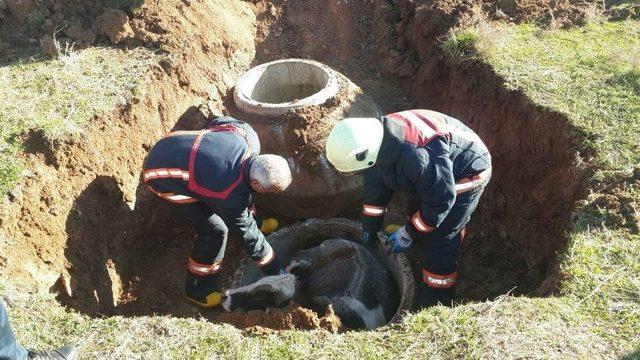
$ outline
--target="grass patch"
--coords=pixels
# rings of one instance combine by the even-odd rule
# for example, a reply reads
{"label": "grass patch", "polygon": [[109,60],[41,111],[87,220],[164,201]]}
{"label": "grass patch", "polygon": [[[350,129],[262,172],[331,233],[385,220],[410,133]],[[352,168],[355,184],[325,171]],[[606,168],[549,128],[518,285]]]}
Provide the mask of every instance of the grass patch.
{"label": "grass patch", "polygon": [[27,294],[7,283],[4,291],[12,324],[20,342],[30,347],[48,348],[60,346],[66,343],[75,343],[81,347],[83,358],[145,358],[208,359],[212,358],[255,359],[293,359],[313,357],[321,359],[350,358],[356,359],[402,358],[406,359],[425,358],[441,359],[460,358],[480,358],[482,349],[482,331],[476,318],[479,312],[475,309],[462,307],[452,309],[439,307],[408,317],[404,323],[377,331],[332,334],[322,331],[287,331],[274,333],[264,332],[244,332],[228,325],[213,324],[203,319],[182,319],[163,316],[148,316],[132,318],[116,317],[92,319],[65,309],[56,303],[52,295],[42,292]]}
{"label": "grass patch", "polygon": [[[640,182],[637,175],[640,158],[640,43],[640,21],[619,22],[593,22],[584,27],[565,30],[544,30],[530,24],[512,25],[486,23],[472,28],[453,30],[444,43],[445,54],[452,63],[460,62],[467,63],[481,61],[488,64],[502,77],[509,88],[522,91],[534,102],[565,114],[574,130],[586,142],[579,144],[591,158],[585,159],[595,170],[589,197],[575,215],[575,223],[569,234],[570,248],[562,256],[562,279],[560,286],[563,297],[556,300],[546,299],[534,306],[552,317],[561,312],[565,323],[572,323],[605,340],[605,346],[628,354],[625,358],[638,357],[640,340],[640,237]],[[594,357],[590,351],[579,356],[588,358]],[[524,312],[518,312],[513,318],[517,322]],[[498,37],[490,36],[496,33],[503,34]]]}
{"label": "grass patch", "polygon": [[56,139],[80,133],[84,125],[94,116],[113,110],[117,104],[124,104],[130,99],[138,95],[140,84],[144,81],[151,65],[158,61],[155,55],[148,50],[140,49],[126,51],[109,48],[92,48],[75,52],[71,52],[57,59],[29,58],[0,66],[0,99],[5,99],[0,107],[0,193],[5,193],[16,185],[24,168],[19,156],[22,145],[20,136],[30,129],[42,130],[49,139]]}
{"label": "grass patch", "polygon": [[612,344],[593,329],[607,325],[599,320],[586,317],[568,298],[546,299],[517,298],[506,296],[491,302],[471,304],[454,308],[435,307],[407,317],[404,322],[374,331],[354,332],[335,334],[318,331],[245,332],[227,325],[213,324],[203,319],[184,319],[161,316],[91,318],[66,310],[56,303],[52,295],[42,292],[27,294],[7,285],[4,293],[9,305],[10,317],[19,341],[29,347],[50,348],[73,342],[80,346],[83,358],[90,359],[114,358],[231,359],[299,359],[303,358],[332,359],[411,359],[562,358],[570,359],[615,358],[617,354],[629,354],[633,349],[616,343]]}

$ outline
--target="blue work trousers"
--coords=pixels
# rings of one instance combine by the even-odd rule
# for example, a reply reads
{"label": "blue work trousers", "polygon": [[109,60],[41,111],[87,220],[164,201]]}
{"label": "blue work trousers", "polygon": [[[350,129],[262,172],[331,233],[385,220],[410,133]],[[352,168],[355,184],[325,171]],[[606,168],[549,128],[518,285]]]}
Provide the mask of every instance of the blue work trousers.
{"label": "blue work trousers", "polygon": [[2,301],[0,301],[0,360],[22,360],[27,358],[27,352],[25,348],[16,343],[16,339],[11,328],[6,310]]}
{"label": "blue work trousers", "polygon": [[[435,231],[421,237],[422,247],[422,282],[420,292],[420,307],[426,307],[438,304],[451,305],[455,294],[455,284],[457,276],[459,251],[464,237],[464,230],[477,206],[483,192],[484,187],[476,190],[464,193],[458,195],[452,208],[445,219]],[[408,202],[408,210],[410,214],[414,213],[420,203],[413,199]]]}

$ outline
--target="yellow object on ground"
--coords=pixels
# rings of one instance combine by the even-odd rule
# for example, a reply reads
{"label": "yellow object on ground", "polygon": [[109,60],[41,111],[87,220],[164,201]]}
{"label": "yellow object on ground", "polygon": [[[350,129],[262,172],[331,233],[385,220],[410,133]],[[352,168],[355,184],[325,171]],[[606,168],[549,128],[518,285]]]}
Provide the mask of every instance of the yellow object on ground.
{"label": "yellow object on ground", "polygon": [[278,220],[274,218],[267,218],[263,220],[263,222],[262,226],[260,229],[263,234],[269,234],[276,230],[278,228],[279,224]]}
{"label": "yellow object on ground", "polygon": [[189,297],[187,297],[189,300],[198,305],[204,307],[211,308],[209,307],[214,307],[220,304],[221,302],[221,293],[219,292],[214,292],[210,294],[205,298],[205,302],[201,302]]}
{"label": "yellow object on ground", "polygon": [[384,230],[387,235],[389,235],[393,233],[399,229],[399,228],[403,226],[395,224],[391,224],[386,227],[385,228]]}

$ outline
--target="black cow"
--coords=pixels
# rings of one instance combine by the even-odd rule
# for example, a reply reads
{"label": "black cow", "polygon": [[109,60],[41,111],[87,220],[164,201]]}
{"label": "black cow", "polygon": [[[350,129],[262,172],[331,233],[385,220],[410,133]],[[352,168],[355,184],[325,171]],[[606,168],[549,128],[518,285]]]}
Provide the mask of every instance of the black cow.
{"label": "black cow", "polygon": [[320,313],[330,304],[345,326],[354,329],[372,329],[387,323],[397,309],[399,297],[396,284],[390,273],[374,255],[366,248],[352,241],[341,239],[331,239],[325,241],[317,247],[300,251],[295,254],[287,268],[288,272],[295,274],[301,285],[296,296],[301,305],[309,307]]}
{"label": "black cow", "polygon": [[366,248],[352,241],[341,239],[331,239],[314,248],[299,251],[292,258],[286,270],[291,274],[264,277],[254,284],[226,291],[223,307],[228,311],[240,308],[244,310],[265,309],[270,306],[285,307],[293,298],[304,307],[310,308],[320,314],[324,312],[329,303],[346,327],[354,329],[372,329],[387,323],[396,310],[399,299],[396,283],[389,272],[375,256]]}

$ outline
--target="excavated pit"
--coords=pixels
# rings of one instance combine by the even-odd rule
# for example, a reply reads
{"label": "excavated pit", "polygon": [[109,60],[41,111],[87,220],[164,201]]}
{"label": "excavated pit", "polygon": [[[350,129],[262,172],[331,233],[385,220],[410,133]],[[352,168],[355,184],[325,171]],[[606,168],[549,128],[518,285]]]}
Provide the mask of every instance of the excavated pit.
{"label": "excavated pit", "polygon": [[[32,165],[34,175],[27,177],[20,193],[13,195],[10,207],[0,226],[10,240],[8,251],[0,253],[3,275],[26,286],[51,287],[61,303],[91,316],[164,314],[185,317],[206,317],[212,321],[227,321],[244,328],[259,324],[275,328],[338,328],[330,319],[319,319],[296,306],[265,322],[255,321],[257,314],[229,320],[217,310],[202,310],[185,301],[183,294],[185,267],[194,234],[184,223],[172,217],[168,206],[147,192],[138,180],[145,153],[168,130],[203,128],[208,119],[196,106],[215,88],[208,107],[215,113],[236,113],[231,86],[249,67],[278,59],[311,57],[345,74],[379,105],[383,114],[409,108],[430,108],[458,117],[479,133],[493,154],[493,177],[469,228],[460,263],[459,301],[487,300],[513,289],[516,294],[545,295],[553,291],[556,278],[557,252],[564,250],[574,202],[582,197],[583,171],[577,166],[575,140],[564,116],[532,104],[522,93],[508,90],[490,68],[483,66],[449,66],[435,45],[444,25],[417,9],[385,7],[386,1],[376,0],[375,5],[325,0],[322,6],[310,5],[309,1],[258,3],[236,1],[208,3],[193,2],[187,7],[170,2],[144,5],[140,13],[142,19],[152,19],[157,33],[169,34],[159,40],[184,56],[157,73],[144,99],[96,120],[83,141],[57,144],[52,153],[48,141],[32,133],[27,161]],[[244,255],[235,239],[230,239],[223,273],[224,283],[229,284]],[[394,199],[387,223],[404,222],[404,200],[401,194]],[[294,205],[311,212],[322,209],[322,199]],[[408,255],[415,272],[419,267],[419,246]],[[341,215],[357,219],[359,211],[355,205]],[[185,37],[183,27],[191,27],[197,37]],[[282,324],[295,313],[299,322]]]}

